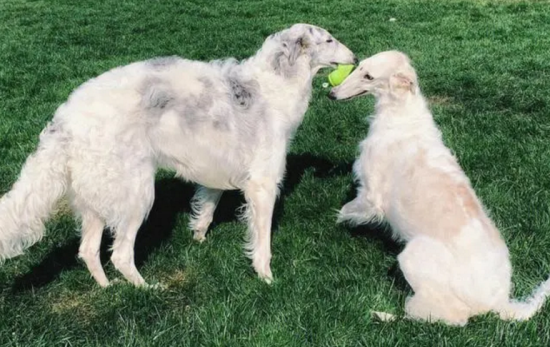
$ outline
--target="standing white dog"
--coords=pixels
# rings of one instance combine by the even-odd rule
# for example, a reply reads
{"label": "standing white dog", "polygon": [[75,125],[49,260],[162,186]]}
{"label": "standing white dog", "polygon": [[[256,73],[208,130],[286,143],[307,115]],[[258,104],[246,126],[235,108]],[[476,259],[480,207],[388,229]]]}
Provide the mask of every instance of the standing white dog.
{"label": "standing white dog", "polygon": [[186,60],[175,57],[150,60],[114,69],[81,85],[56,112],[52,122],[42,131],[38,150],[27,159],[19,179],[0,201],[0,260],[18,255],[43,236],[44,224],[56,201],[66,194],[70,197],[74,211],[82,218],[82,242],[78,253],[99,285],[107,286],[109,282],[100,263],[99,250],[103,231],[106,226],[113,230],[115,238],[111,260],[128,281],[138,286],[146,283],[134,265],[134,242],[139,228],[153,205],[155,172],[159,166],[175,170],[181,178],[201,185],[193,201],[194,215],[191,224],[196,240],[203,240],[223,190],[238,189],[243,190],[247,203],[246,217],[249,225],[247,249],[258,276],[268,282],[272,281],[270,240],[272,212],[285,169],[285,158],[292,136],[302,121],[310,100],[313,76],[323,67],[353,63],[355,58],[352,52],[321,28],[305,24],[298,24],[267,38],[262,47],[254,56],[239,63],[233,59],[208,63]]}
{"label": "standing white dog", "polygon": [[357,224],[386,220],[390,224],[395,238],[408,243],[397,259],[405,277],[415,294],[407,300],[405,309],[408,316],[419,319],[440,320],[453,325],[465,325],[469,317],[491,311],[499,313],[501,318],[523,320],[528,319],[539,310],[550,291],[550,279],[543,283],[526,302],[510,301],[511,269],[508,250],[499,232],[485,211],[456,159],[445,146],[427,105],[419,89],[416,74],[407,56],[399,52],[390,51],[377,54],[361,62],[358,68],[339,86],[332,90],[330,96],[334,99],[346,99],[365,94],[373,94],[376,98],[376,108],[367,137],[361,144],[361,155],[353,167],[359,185],[357,198],[345,205],[340,211],[339,220]]}

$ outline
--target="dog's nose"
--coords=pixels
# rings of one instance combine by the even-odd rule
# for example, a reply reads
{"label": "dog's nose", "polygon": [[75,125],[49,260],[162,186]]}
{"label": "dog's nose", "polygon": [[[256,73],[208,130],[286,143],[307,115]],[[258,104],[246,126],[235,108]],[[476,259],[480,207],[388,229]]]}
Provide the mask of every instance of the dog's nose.
{"label": "dog's nose", "polygon": [[336,96],[334,92],[332,90],[328,95],[329,99],[334,100],[336,100]]}
{"label": "dog's nose", "polygon": [[359,61],[357,57],[355,55],[353,59],[355,65],[357,65]]}

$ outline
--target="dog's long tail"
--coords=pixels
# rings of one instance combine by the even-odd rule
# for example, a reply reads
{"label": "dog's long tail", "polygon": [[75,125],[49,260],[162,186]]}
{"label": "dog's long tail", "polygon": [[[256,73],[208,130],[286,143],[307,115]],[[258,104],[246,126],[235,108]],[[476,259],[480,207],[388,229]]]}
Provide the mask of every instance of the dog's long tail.
{"label": "dog's long tail", "polygon": [[526,299],[521,301],[517,300],[510,300],[507,305],[500,310],[499,314],[502,319],[511,320],[528,320],[541,309],[546,299],[550,294],[550,278],[538,286],[533,292],[531,296]]}
{"label": "dog's long tail", "polygon": [[24,250],[41,239],[44,233],[44,222],[50,214],[58,200],[65,194],[68,178],[66,145],[67,136],[62,126],[53,121],[41,133],[38,149],[27,158],[19,178],[10,191],[0,199],[0,261],[22,254]]}

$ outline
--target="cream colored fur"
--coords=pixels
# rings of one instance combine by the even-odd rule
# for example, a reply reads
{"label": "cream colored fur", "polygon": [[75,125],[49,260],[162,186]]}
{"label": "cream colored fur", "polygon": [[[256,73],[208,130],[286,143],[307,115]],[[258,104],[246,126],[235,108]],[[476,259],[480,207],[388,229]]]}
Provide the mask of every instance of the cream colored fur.
{"label": "cream colored fur", "polygon": [[468,179],[452,153],[445,145],[426,102],[419,89],[416,74],[407,56],[399,52],[391,51],[377,54],[361,62],[358,68],[339,86],[331,90],[332,99],[346,99],[365,94],[373,94],[376,99],[376,111],[372,118],[367,138],[360,145],[361,153],[353,168],[359,185],[358,196],[342,208],[339,214],[339,221],[354,224],[383,221],[388,222],[396,239],[406,242],[405,250],[398,256],[399,265],[415,294],[406,301],[405,311],[408,317],[426,320],[439,320],[452,325],[465,325],[469,317],[491,311],[498,313],[503,319],[526,320],[540,309],[550,290],[550,279],[541,284],[531,297],[522,302],[510,300],[511,280],[511,265],[506,244],[477,197]]}

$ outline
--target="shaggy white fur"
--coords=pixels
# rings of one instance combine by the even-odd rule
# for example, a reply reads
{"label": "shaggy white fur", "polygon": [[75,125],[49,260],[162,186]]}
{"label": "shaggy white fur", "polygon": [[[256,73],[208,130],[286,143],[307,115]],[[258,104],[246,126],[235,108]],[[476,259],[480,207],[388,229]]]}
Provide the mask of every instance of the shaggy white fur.
{"label": "shaggy white fur", "polygon": [[499,232],[485,211],[456,159],[445,145],[418,86],[416,74],[407,56],[399,52],[391,51],[377,54],[361,62],[358,68],[339,86],[333,89],[330,95],[333,99],[347,99],[364,94],[373,94],[376,99],[376,110],[371,122],[368,136],[360,145],[361,153],[353,168],[359,185],[358,197],[341,208],[338,221],[360,224],[385,220],[390,224],[395,238],[408,243],[398,258],[401,269],[415,294],[407,300],[405,310],[409,317],[428,320],[440,320],[451,325],[465,325],[470,317],[491,311],[499,313],[502,319],[527,320],[539,310],[550,291],[550,279],[545,282],[524,302],[510,301],[511,267],[508,250]]}
{"label": "shaggy white fur", "polygon": [[82,241],[79,253],[96,281],[102,286],[110,284],[100,264],[99,251],[103,231],[106,226],[116,233],[111,260],[128,281],[136,285],[146,284],[134,265],[134,243],[138,229],[153,205],[155,172],[159,166],[175,170],[181,178],[201,185],[193,202],[194,217],[191,224],[197,240],[203,240],[223,190],[238,189],[243,191],[248,205],[245,214],[249,224],[248,242],[246,248],[258,275],[269,283],[272,279],[270,239],[273,208],[284,173],[286,153],[290,142],[307,109],[311,93],[312,79],[321,67],[353,63],[355,58],[352,52],[321,28],[305,24],[297,24],[268,38],[253,57],[241,62],[231,59],[208,63],[185,60],[177,57],[161,58],[116,68],[85,83],[72,93],[67,102],[59,107],[52,121],[42,133],[38,150],[29,157],[14,188],[0,200],[0,260],[15,256],[42,237],[45,221],[57,200],[66,194],[70,197],[74,211],[82,218]]}

